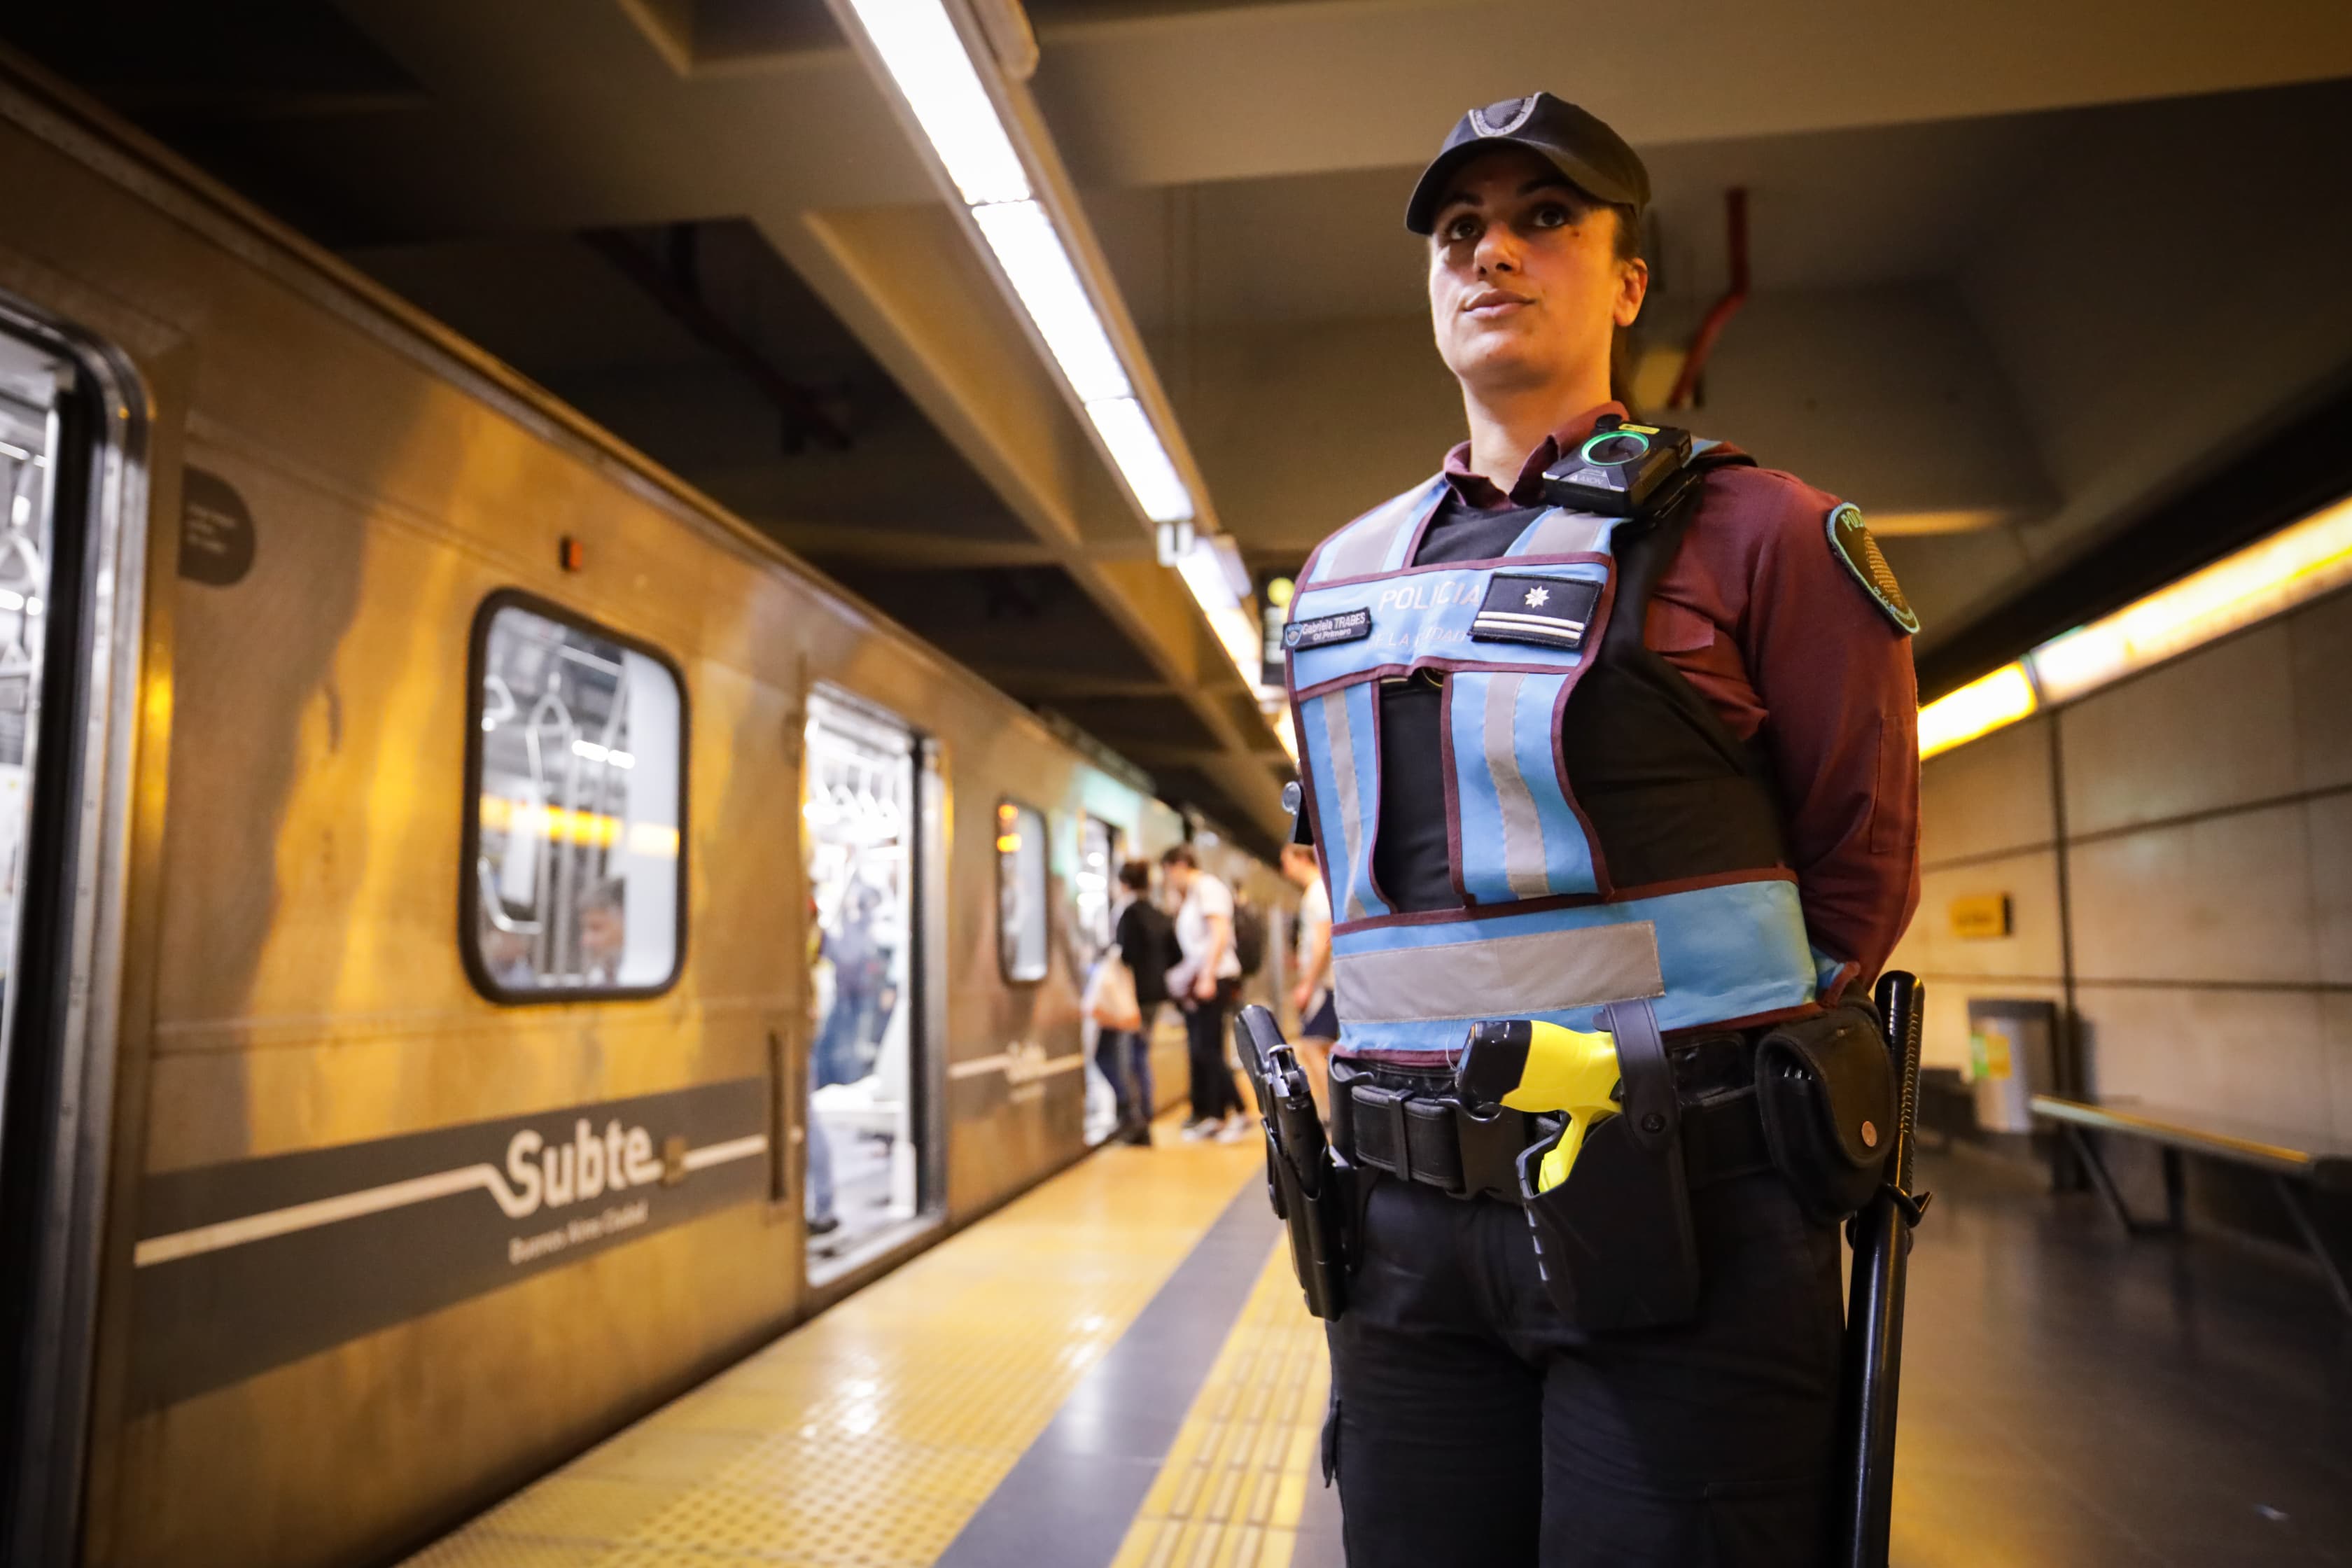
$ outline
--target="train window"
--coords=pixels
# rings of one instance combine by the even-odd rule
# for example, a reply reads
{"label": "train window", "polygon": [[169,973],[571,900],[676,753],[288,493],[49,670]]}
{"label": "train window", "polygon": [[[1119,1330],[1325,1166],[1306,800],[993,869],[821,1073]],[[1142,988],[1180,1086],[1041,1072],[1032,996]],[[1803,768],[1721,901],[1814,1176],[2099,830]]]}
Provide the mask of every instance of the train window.
{"label": "train window", "polygon": [[509,593],[492,596],[477,617],[474,639],[475,686],[469,793],[472,803],[462,895],[468,966],[478,987],[498,1001],[526,1002],[657,994],[676,978],[683,948],[682,841],[686,713],[680,679],[667,660],[539,601]]}
{"label": "train window", "polygon": [[1078,865],[1072,880],[1072,895],[1077,927],[1088,963],[1109,947],[1113,939],[1112,912],[1114,878],[1118,870],[1122,837],[1119,828],[1088,815],[1081,818]]}
{"label": "train window", "polygon": [[[0,989],[12,1003],[18,989],[9,970],[17,949],[17,910],[24,887],[36,740],[39,725],[54,497],[52,459],[58,446],[58,392],[66,369],[19,339],[0,337]],[[0,1062],[7,1059],[8,1026],[0,1023]]]}
{"label": "train window", "polygon": [[1039,810],[1007,801],[997,806],[997,828],[1000,970],[1006,980],[1022,984],[1044,980],[1048,969],[1048,863],[1045,817]]}

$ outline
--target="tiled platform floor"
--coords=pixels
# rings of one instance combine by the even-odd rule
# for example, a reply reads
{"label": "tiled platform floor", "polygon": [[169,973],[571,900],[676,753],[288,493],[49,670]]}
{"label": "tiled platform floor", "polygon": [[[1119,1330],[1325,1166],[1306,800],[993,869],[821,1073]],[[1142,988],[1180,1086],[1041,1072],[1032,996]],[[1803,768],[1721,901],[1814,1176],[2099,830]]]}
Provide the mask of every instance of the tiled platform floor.
{"label": "tiled platform floor", "polygon": [[931,1564],[1050,1423],[1075,1386],[1151,1300],[1264,1162],[1255,1146],[1191,1144],[1087,1161],[927,1253],[413,1558],[410,1568],[644,1568],[656,1564],[788,1563]]}
{"label": "tiled platform floor", "polygon": [[1929,1162],[1924,1176],[1938,1194],[1914,1255],[1902,1390],[1893,1561],[1902,1568],[1999,1564],[2011,1568],[2352,1564],[2352,1331],[2316,1275],[2247,1244],[2210,1237],[2126,1239],[2089,1193],[2053,1198],[2038,1173],[1963,1151]]}
{"label": "tiled platform floor", "polygon": [[[1317,1326],[1303,1316],[1257,1183],[1257,1151],[1246,1144],[1108,1151],[773,1345],[415,1559],[411,1568],[620,1568],[781,1563],[978,1568],[1338,1568],[1337,1507],[1312,1468],[1326,1376]],[[2088,1196],[2052,1198],[2035,1173],[1960,1152],[1928,1163],[1938,1200],[1914,1258],[1894,1563],[2038,1568],[2352,1564],[2352,1338],[2317,1279],[2267,1253],[2213,1238],[2126,1241]]]}

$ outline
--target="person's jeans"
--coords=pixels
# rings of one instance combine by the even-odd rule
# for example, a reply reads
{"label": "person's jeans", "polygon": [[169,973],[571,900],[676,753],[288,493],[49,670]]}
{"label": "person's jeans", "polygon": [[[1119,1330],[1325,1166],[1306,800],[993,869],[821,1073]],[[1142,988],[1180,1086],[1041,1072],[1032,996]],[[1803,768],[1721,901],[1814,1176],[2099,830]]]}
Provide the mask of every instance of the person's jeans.
{"label": "person's jeans", "polygon": [[1231,1007],[1238,994],[1238,984],[1223,981],[1212,1000],[1201,1001],[1188,996],[1182,1003],[1188,1043],[1192,1114],[1194,1120],[1218,1120],[1244,1110],[1227,1061],[1226,1029]]}
{"label": "person's jeans", "polygon": [[[806,1217],[810,1223],[824,1225],[835,1217],[835,1182],[832,1153],[824,1125],[811,1100],[806,1114]],[[812,1062],[811,1094],[817,1086],[814,1061]]]}
{"label": "person's jeans", "polygon": [[866,1042],[879,1034],[870,1024],[877,1011],[878,993],[866,990],[843,987],[836,994],[811,1051],[818,1087],[854,1082],[867,1075],[873,1064]]}
{"label": "person's jeans", "polygon": [[1120,1131],[1129,1131],[1148,1126],[1154,1115],[1154,1089],[1150,1061],[1150,1036],[1158,1004],[1144,1005],[1141,1029],[1131,1031],[1102,1030],[1097,1044],[1097,1065],[1110,1084],[1116,1096]]}
{"label": "person's jeans", "polygon": [[1591,1335],[1570,1327],[1545,1290],[1523,1212],[1494,1199],[1457,1200],[1428,1187],[1380,1178],[1368,1197],[1363,1249],[1343,1316],[1328,1328],[1334,1388],[1323,1457],[1340,1490],[1349,1568],[1814,1568],[1824,1557],[1843,1330],[1838,1229],[1805,1219],[1780,1175],[1765,1171],[1701,1187],[1691,1198],[1705,1273],[1698,1315],[1689,1325]]}

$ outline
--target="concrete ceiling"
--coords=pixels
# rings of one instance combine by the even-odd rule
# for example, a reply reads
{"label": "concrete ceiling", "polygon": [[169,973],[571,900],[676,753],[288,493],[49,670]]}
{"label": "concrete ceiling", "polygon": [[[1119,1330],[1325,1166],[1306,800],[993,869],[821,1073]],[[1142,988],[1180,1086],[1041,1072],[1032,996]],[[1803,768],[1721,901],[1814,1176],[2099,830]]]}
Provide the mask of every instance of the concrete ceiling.
{"label": "concrete ceiling", "polygon": [[[2265,422],[2294,411],[2352,368],[2352,16],[2339,0],[1979,1],[1965,8],[1695,0],[1633,12],[1538,0],[1032,0],[1043,60],[1031,87],[1167,388],[1221,518],[1260,566],[1286,566],[1351,513],[1424,474],[1459,433],[1459,403],[1428,344],[1417,246],[1397,226],[1414,167],[1462,108],[1549,85],[1612,120],[1649,158],[1657,189],[1645,375],[1659,378],[1723,280],[1722,192],[1750,191],[1755,296],[1724,335],[1691,420],[1865,506],[1928,623],[1923,655],[2075,560]],[[1060,711],[1252,837],[1274,834],[1283,758],[1188,596],[1163,568],[884,100],[817,0],[255,0],[224,9],[140,1],[0,20],[0,32],[222,177],[502,355],[1026,700]]]}

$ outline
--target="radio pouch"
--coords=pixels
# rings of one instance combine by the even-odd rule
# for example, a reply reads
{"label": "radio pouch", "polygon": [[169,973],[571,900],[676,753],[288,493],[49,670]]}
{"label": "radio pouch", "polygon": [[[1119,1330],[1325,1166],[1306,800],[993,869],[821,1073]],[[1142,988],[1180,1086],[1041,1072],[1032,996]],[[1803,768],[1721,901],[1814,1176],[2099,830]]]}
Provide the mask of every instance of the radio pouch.
{"label": "radio pouch", "polygon": [[1858,1211],[1878,1189],[1894,1140],[1895,1087],[1891,1054],[1874,1019],[1858,1008],[1841,1005],[1815,1018],[1777,1026],[1759,1042],[1756,1072],[1759,1106],[1770,1159],[1793,1190],[1801,1207],[1816,1221],[1837,1222]]}
{"label": "radio pouch", "polygon": [[1612,1004],[1605,1025],[1616,1041],[1623,1083],[1622,1110],[1594,1123],[1562,1184],[1538,1193],[1538,1172],[1557,1136],[1527,1148],[1518,1160],[1520,1190],[1547,1292],[1570,1322],[1591,1331],[1669,1326],[1689,1321],[1696,1311],[1700,1278],[1697,1247],[1690,1213],[1675,1088],[1653,1015],[1646,1003]]}

